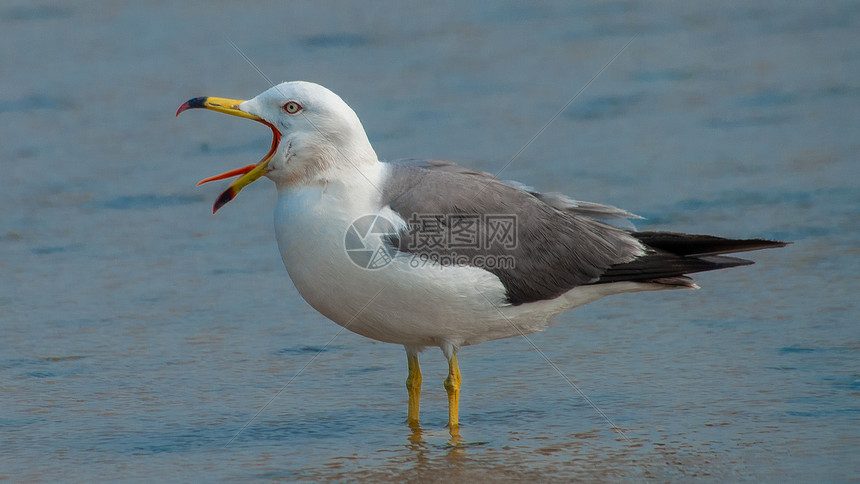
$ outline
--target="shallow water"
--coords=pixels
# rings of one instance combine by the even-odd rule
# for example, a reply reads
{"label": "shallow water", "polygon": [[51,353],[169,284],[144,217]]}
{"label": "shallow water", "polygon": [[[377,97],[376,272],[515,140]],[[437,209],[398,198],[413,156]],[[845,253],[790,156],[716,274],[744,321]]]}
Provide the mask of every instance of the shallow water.
{"label": "shallow water", "polygon": [[[0,50],[6,65],[0,78],[0,202],[0,449],[0,480],[339,481],[851,481],[860,473],[860,313],[857,302],[860,122],[860,7],[854,2],[722,2],[718,5],[614,2],[468,5],[287,5],[282,2],[166,5],[12,2],[0,6]],[[267,129],[208,112],[172,117],[179,104],[194,95],[252,97],[269,84],[231,45],[231,41],[271,80],[315,80],[341,94],[360,116],[380,156],[446,158],[496,173],[635,35],[635,41],[500,174],[540,189],[624,207],[647,217],[639,228],[789,239],[793,246],[754,254],[755,266],[697,276],[702,291],[619,296],[569,312],[545,333],[463,349],[462,442],[452,446],[445,424],[444,361],[438,350],[424,353],[423,431],[414,435],[404,423],[406,361],[402,348],[362,339],[325,320],[301,300],[281,265],[270,223],[275,193],[269,181],[253,185],[213,217],[209,209],[222,186],[194,187],[198,179],[258,160],[269,144]],[[600,413],[545,360],[543,354],[599,408]]]}

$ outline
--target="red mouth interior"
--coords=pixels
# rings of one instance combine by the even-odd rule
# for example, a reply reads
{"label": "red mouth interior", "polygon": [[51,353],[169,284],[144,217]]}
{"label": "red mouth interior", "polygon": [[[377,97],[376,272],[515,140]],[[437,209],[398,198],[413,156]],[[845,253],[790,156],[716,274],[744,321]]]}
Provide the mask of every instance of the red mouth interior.
{"label": "red mouth interior", "polygon": [[247,174],[260,164],[270,159],[274,154],[279,144],[281,135],[279,131],[273,125],[266,121],[260,120],[260,122],[268,126],[272,131],[273,137],[269,151],[264,156],[257,164],[250,165],[225,172],[221,174],[210,177],[200,181],[197,186],[210,182]]}

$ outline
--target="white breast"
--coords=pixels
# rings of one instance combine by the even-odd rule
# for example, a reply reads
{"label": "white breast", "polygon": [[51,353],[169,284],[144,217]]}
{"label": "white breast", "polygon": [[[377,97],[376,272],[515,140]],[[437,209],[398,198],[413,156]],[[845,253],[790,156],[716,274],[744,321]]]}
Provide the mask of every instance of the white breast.
{"label": "white breast", "polygon": [[[355,264],[347,254],[344,243],[347,229],[358,217],[380,213],[398,224],[406,225],[396,214],[386,207],[380,207],[378,186],[384,171],[381,167],[379,173],[363,173],[372,180],[348,184],[331,182],[315,186],[294,186],[281,189],[275,212],[275,231],[284,264],[297,289],[307,302],[326,317],[354,332],[376,340],[416,346],[433,346],[445,343],[460,345],[515,335],[516,331],[493,306],[505,305],[505,289],[496,276],[481,269],[470,267],[443,267],[430,263],[416,266],[407,255],[398,257],[380,269],[370,270]],[[532,331],[544,326],[542,321]]]}

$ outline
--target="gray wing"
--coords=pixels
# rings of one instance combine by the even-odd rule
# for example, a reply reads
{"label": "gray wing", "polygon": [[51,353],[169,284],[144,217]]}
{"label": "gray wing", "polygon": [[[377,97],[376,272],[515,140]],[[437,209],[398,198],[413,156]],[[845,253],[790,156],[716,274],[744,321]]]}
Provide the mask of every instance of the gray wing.
{"label": "gray wing", "polygon": [[[727,257],[722,254],[786,246],[786,242],[758,239],[729,239],[707,235],[661,232],[636,232],[607,225],[599,220],[637,217],[630,213],[610,206],[572,200],[558,194],[542,194],[516,183],[498,180],[488,173],[466,169],[447,161],[404,160],[389,163],[391,174],[382,190],[384,202],[409,223],[408,231],[392,242],[403,252],[441,262],[475,265],[495,274],[506,288],[508,299],[514,305],[556,297],[579,285],[632,281],[695,288],[687,274],[752,264],[749,260]],[[500,217],[514,220],[513,240],[498,235],[512,235],[497,224]],[[447,258],[455,252],[460,259]],[[469,238],[478,235],[477,242]]]}
{"label": "gray wing", "polygon": [[621,221],[622,224],[629,225],[626,221],[630,219],[643,219],[640,216],[623,209],[608,205],[575,200],[560,193],[545,193],[537,192],[533,188],[518,182],[509,180],[501,180],[486,172],[465,168],[446,160],[403,159],[386,162],[392,165],[420,167],[430,170],[457,173],[481,179],[486,183],[491,181],[508,185],[526,192],[554,208],[574,214],[609,222],[616,222]]}
{"label": "gray wing", "polygon": [[409,223],[408,232],[393,241],[400,251],[438,261],[474,265],[495,274],[506,288],[508,299],[514,305],[556,297],[579,285],[596,283],[610,267],[631,262],[644,253],[644,247],[630,232],[613,227],[592,218],[619,218],[633,215],[625,211],[604,205],[579,203],[560,196],[544,195],[496,179],[488,173],[461,168],[448,161],[389,161],[390,175],[382,190],[384,203]]}

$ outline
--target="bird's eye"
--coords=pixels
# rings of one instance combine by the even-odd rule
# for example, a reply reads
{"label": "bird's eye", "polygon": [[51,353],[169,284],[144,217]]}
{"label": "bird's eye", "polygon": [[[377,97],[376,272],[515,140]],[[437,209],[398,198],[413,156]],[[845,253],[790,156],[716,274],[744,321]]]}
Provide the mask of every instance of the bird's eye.
{"label": "bird's eye", "polygon": [[297,102],[293,101],[289,101],[283,105],[283,109],[289,114],[295,114],[301,111],[302,107]]}

